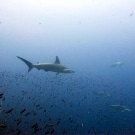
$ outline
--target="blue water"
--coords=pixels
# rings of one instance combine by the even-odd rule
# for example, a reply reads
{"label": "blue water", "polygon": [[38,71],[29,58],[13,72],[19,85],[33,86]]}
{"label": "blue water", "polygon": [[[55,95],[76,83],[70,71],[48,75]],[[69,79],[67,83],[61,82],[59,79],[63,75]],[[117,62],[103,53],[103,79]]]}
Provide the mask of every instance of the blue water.
{"label": "blue water", "polygon": [[[134,129],[135,122],[134,115],[134,96],[135,92],[134,86],[128,86],[123,88],[121,85],[116,85],[109,80],[105,80],[99,76],[94,76],[94,77],[90,75],[86,76],[82,75],[61,75],[57,76],[52,74],[37,71],[29,73],[24,73],[23,71],[17,72],[4,71],[0,73],[1,77],[1,90],[4,94],[4,98],[2,102],[1,122],[7,125],[8,130],[1,130],[1,133],[10,133],[33,134],[31,133],[40,134],[44,134],[48,131],[54,130],[53,134],[97,134],[101,133],[105,134],[109,133],[110,134],[123,133],[127,134],[131,133],[133,134],[135,130]],[[133,111],[127,112],[116,111],[107,106],[110,104],[117,104],[122,103],[129,107]],[[106,90],[112,96],[108,97],[104,97],[94,94],[96,90],[101,91]],[[39,131],[30,127],[37,122]],[[13,112],[6,114],[5,112],[13,107]],[[17,125],[18,119],[21,119],[21,123]],[[23,109],[27,109],[24,113],[20,114]],[[26,116],[24,115],[29,112],[31,113]],[[57,124],[58,120],[61,123]]]}
{"label": "blue water", "polygon": [[[76,135],[85,134],[100,135],[120,135],[135,135],[135,119],[134,115],[135,111],[135,69],[135,65],[134,61],[135,57],[135,41],[134,37],[135,33],[135,17],[134,0],[120,0],[116,1],[110,0],[103,0],[99,1],[95,0],[60,0],[56,1],[42,0],[19,0],[21,1],[13,0],[11,1],[1,1],[0,4],[0,135],[14,134],[21,135],[38,134],[36,135],[49,134],[55,134],[59,135],[63,134]],[[61,74],[57,75],[53,72],[47,72],[33,68],[29,73],[27,65],[15,56],[19,56],[35,64],[39,62],[54,62],[57,55],[62,64],[72,69],[76,73],[66,74]],[[123,110],[119,108],[111,107],[111,105],[117,105],[126,106],[129,110]],[[110,66],[117,61],[123,62],[123,65],[114,67]]]}

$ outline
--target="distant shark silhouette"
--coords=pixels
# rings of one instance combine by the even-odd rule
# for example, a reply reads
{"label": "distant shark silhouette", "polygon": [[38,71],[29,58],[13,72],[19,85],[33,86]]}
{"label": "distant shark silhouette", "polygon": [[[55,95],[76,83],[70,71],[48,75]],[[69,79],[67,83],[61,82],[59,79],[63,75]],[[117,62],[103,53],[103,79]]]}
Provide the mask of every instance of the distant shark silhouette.
{"label": "distant shark silhouette", "polygon": [[118,104],[114,104],[112,105],[108,105],[112,108],[116,108],[114,109],[118,110],[122,112],[129,111],[130,113],[131,109],[130,109],[124,105]]}
{"label": "distant shark silhouette", "polygon": [[94,91],[93,90],[94,94],[104,97],[107,97],[112,96],[110,94],[104,91],[103,92],[101,91],[102,92],[98,91]]}
{"label": "distant shark silhouette", "polygon": [[28,72],[30,72],[32,68],[37,68],[38,70],[42,70],[41,69],[47,72],[47,71],[56,72],[56,76],[57,75],[60,73],[73,73],[75,72],[70,69],[61,64],[60,65],[60,61],[57,55],[56,58],[56,59],[54,63],[43,63],[33,64],[30,62],[18,56],[16,57],[19,58],[21,60],[29,67]]}
{"label": "distant shark silhouette", "polygon": [[112,67],[120,67],[125,64],[125,63],[118,61],[114,62],[111,66]]}

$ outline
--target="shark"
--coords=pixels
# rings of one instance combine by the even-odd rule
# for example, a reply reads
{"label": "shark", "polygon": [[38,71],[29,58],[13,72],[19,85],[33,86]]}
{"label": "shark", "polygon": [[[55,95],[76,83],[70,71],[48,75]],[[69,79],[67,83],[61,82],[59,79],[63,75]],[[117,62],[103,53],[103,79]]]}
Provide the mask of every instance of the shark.
{"label": "shark", "polygon": [[126,63],[123,62],[118,61],[114,62],[111,66],[112,67],[120,67]]}
{"label": "shark", "polygon": [[38,69],[39,70],[43,70],[47,72],[49,71],[54,72],[56,72],[56,76],[57,75],[61,73],[74,73],[76,72],[72,70],[65,66],[61,64],[58,56],[56,56],[55,62],[51,63],[41,63],[33,64],[27,60],[18,56],[16,56],[16,57],[24,62],[28,67],[28,72],[29,72],[34,68]]}
{"label": "shark", "polygon": [[120,111],[123,112],[127,111],[130,112],[132,110],[127,107],[127,106],[119,104],[114,104],[112,105],[108,105],[112,108],[116,108],[115,109]]}
{"label": "shark", "polygon": [[103,97],[107,97],[112,96],[110,94],[104,91],[103,92],[101,91],[102,92],[98,91],[93,91],[95,95],[98,95]]}

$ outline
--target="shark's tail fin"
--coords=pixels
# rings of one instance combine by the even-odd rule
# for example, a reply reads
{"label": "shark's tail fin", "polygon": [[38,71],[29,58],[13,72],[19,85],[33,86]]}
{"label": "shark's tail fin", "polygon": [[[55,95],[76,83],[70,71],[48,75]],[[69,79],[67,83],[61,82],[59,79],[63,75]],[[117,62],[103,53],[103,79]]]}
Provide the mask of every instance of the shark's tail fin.
{"label": "shark's tail fin", "polygon": [[28,72],[30,72],[33,67],[33,64],[30,62],[18,56],[16,57],[20,59],[29,67]]}

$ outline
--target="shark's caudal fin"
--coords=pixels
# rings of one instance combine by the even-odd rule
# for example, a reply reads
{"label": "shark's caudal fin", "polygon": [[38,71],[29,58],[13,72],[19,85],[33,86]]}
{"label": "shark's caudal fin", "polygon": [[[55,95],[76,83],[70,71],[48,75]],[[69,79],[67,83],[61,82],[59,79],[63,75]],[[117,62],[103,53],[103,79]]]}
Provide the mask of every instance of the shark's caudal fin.
{"label": "shark's caudal fin", "polygon": [[33,67],[33,64],[30,62],[18,56],[15,56],[20,59],[29,67],[28,72],[30,72]]}

